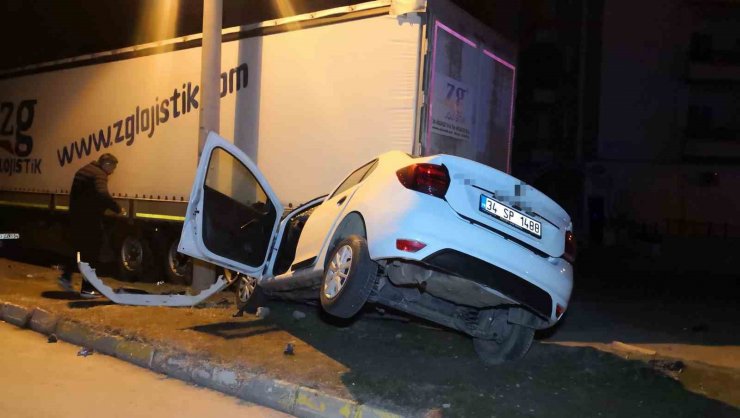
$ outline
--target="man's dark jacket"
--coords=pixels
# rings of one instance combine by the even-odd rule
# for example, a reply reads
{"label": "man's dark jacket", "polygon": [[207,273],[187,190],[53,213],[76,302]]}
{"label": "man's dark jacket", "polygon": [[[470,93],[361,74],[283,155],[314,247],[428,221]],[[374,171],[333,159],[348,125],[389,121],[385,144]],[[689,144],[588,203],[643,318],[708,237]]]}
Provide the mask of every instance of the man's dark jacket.
{"label": "man's dark jacket", "polygon": [[93,162],[78,170],[75,175],[71,189],[69,210],[72,242],[77,242],[81,239],[90,239],[95,242],[100,239],[101,222],[105,210],[109,209],[119,214],[122,210],[109,193],[107,184],[108,175],[97,162]]}

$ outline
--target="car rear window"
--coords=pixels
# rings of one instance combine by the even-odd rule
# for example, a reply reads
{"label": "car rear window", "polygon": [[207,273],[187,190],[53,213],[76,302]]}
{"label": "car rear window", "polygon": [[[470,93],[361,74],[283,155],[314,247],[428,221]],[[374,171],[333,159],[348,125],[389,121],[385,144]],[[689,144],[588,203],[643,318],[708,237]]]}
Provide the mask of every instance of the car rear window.
{"label": "car rear window", "polygon": [[353,172],[342,182],[333,194],[328,198],[330,199],[339,194],[359,183],[365,178],[374,170],[377,165],[378,160],[376,159],[364,165]]}

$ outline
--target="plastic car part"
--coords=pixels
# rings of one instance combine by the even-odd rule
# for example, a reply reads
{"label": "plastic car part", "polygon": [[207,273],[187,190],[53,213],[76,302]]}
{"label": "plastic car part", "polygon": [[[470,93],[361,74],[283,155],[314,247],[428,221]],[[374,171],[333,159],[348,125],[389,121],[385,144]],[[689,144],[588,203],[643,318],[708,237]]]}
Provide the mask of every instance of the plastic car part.
{"label": "plastic car part", "polygon": [[450,178],[447,169],[442,165],[420,163],[422,164],[414,164],[401,169],[396,172],[399,181],[407,188],[431,195],[440,198],[444,198],[450,183]]}
{"label": "plastic car part", "polygon": [[209,288],[202,290],[198,295],[174,294],[152,294],[132,293],[124,291],[116,291],[102,282],[97,276],[94,269],[87,263],[79,260],[79,252],[78,254],[78,267],[84,278],[106,297],[117,304],[144,306],[194,306],[211,296],[227,287],[231,282],[226,280],[221,275]]}

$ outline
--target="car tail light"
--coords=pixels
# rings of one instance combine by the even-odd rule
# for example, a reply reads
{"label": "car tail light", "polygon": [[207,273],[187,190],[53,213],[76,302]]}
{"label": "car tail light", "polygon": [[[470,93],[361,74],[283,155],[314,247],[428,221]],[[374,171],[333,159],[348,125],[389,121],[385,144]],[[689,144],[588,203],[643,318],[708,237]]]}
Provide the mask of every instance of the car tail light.
{"label": "car tail light", "polygon": [[556,304],[556,318],[558,318],[559,319],[565,311],[565,307],[559,304]]}
{"label": "car tail light", "polygon": [[574,235],[571,231],[567,231],[565,235],[565,251],[563,256],[568,262],[572,263],[576,260],[577,248],[576,240]]}
{"label": "car tail light", "polygon": [[402,185],[409,189],[414,190],[440,198],[444,198],[450,183],[450,179],[446,167],[440,165],[420,163],[408,166],[397,171],[397,176]]}
{"label": "car tail light", "polygon": [[409,252],[416,252],[426,247],[426,244],[418,241],[413,240],[401,239],[397,239],[396,244],[396,248],[399,250]]}

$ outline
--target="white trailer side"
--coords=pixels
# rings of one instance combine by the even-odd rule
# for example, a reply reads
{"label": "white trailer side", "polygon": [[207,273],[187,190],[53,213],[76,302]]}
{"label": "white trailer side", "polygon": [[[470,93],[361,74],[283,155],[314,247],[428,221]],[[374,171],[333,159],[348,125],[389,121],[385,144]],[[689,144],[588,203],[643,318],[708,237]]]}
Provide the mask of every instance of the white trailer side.
{"label": "white trailer side", "polygon": [[[508,171],[511,147],[516,48],[447,0],[411,1],[381,0],[223,30],[220,135],[230,139],[256,161],[286,208],[326,193],[353,169],[389,149],[421,154],[446,153],[466,157]],[[113,221],[111,241],[118,256],[123,243],[133,242],[147,258],[166,258],[179,231],[196,166],[200,85],[200,35],[196,35],[31,66],[0,73],[0,209],[8,220],[30,220],[31,230],[23,236],[58,250],[63,243],[47,231],[61,231],[74,172],[103,153],[112,153],[120,159],[116,173],[110,178],[109,189],[129,211],[129,219]]]}

